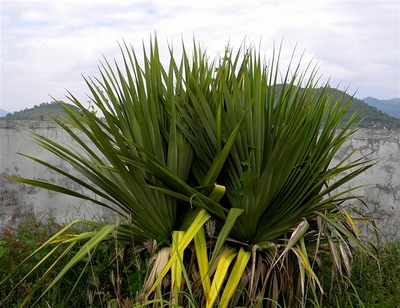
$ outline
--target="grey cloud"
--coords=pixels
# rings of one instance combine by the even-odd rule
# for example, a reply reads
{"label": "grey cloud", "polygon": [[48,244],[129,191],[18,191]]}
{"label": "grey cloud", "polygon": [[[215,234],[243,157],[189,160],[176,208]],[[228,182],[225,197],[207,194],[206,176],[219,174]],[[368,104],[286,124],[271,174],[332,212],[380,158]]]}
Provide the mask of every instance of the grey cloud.
{"label": "grey cloud", "polygon": [[236,48],[246,39],[256,45],[261,41],[261,48],[271,50],[274,41],[284,40],[284,57],[290,57],[293,48],[297,43],[300,56],[303,51],[306,62],[312,58],[319,63],[321,73],[327,79],[331,77],[332,83],[351,84],[353,89],[359,88],[359,97],[372,96],[383,99],[400,95],[399,90],[400,78],[399,1],[301,1],[268,2],[257,0],[244,4],[241,0],[223,1],[209,0],[194,2],[176,0],[164,1],[73,1],[23,3],[9,2],[2,5],[2,31],[3,49],[2,60],[3,81],[2,109],[17,110],[45,101],[49,94],[63,96],[66,88],[83,96],[86,90],[81,75],[94,75],[103,53],[107,59],[119,58],[118,42],[124,40],[139,50],[142,44],[156,31],[162,46],[167,40],[179,46],[182,38],[190,44],[193,36],[208,50],[211,57],[217,52],[222,52],[228,41]]}

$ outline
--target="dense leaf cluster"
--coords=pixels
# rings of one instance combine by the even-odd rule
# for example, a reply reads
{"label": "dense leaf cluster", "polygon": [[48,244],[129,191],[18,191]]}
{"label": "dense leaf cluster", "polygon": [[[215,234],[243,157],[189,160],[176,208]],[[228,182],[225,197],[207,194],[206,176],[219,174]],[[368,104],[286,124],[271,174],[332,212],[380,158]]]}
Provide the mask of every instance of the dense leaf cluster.
{"label": "dense leaf cluster", "polygon": [[[351,154],[335,165],[331,165],[332,159],[343,144],[357,129],[359,110],[343,122],[353,98],[327,85],[317,88],[316,69],[309,65],[303,73],[299,62],[294,71],[289,67],[286,71],[280,68],[280,50],[275,49],[269,62],[265,64],[259,52],[252,48],[243,48],[236,52],[229,48],[213,61],[194,43],[191,56],[183,44],[181,58],[176,58],[171,47],[168,66],[161,59],[156,39],[147,51],[144,47],[144,62],[140,62],[135,51],[127,45],[121,46],[123,63],[112,65],[106,61],[101,65],[99,79],[85,79],[91,93],[91,105],[105,116],[101,120],[70,93],[69,99],[79,110],[60,104],[69,117],[54,120],[78,145],[74,149],[33,132],[33,139],[41,146],[68,163],[80,173],[81,177],[68,173],[61,168],[29,155],[23,155],[86,188],[91,194],[40,180],[8,177],[8,179],[77,197],[113,210],[121,217],[113,224],[83,220],[74,221],[56,233],[28,258],[27,262],[45,248],[56,245],[49,257],[59,248],[67,252],[78,242],[84,242],[81,248],[47,286],[43,294],[51,290],[76,264],[94,253],[103,241],[113,240],[130,245],[158,241],[151,271],[135,297],[135,301],[153,303],[163,298],[187,307],[186,292],[206,307],[251,306],[275,307],[275,302],[291,306],[297,303],[304,305],[310,291],[317,302],[324,289],[314,270],[321,264],[320,253],[328,250],[332,255],[332,270],[339,274],[335,277],[340,283],[342,276],[351,274],[352,249],[355,245],[368,252],[352,216],[341,204],[357,198],[350,193],[352,189],[340,190],[343,185],[370,167],[370,163],[360,160],[351,161]],[[91,226],[91,231],[72,236],[67,232],[77,224]],[[77,131],[90,138],[91,144],[82,141]],[[27,303],[33,298],[34,288],[23,304]],[[49,273],[45,273],[38,282],[44,283]],[[6,282],[13,276],[11,272],[0,283]]]}

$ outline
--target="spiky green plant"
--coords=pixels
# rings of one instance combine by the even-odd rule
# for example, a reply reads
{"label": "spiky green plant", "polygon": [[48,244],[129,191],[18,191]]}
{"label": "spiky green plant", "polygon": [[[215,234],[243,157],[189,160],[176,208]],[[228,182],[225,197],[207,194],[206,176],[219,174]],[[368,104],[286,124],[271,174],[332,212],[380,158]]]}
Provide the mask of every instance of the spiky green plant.
{"label": "spiky green plant", "polygon": [[[123,64],[113,66],[107,60],[100,66],[100,79],[84,79],[91,93],[92,103],[104,116],[104,121],[88,110],[70,92],[69,100],[81,109],[80,113],[63,106],[70,118],[54,119],[78,143],[78,149],[73,149],[36,134],[32,137],[41,146],[72,165],[87,181],[34,157],[24,155],[79,184],[99,197],[93,198],[64,187],[34,180],[15,178],[9,179],[82,198],[111,209],[123,217],[120,223],[107,225],[83,220],[75,221],[49,239],[42,247],[70,243],[71,247],[78,241],[88,241],[45,290],[49,290],[70,269],[102,241],[117,237],[119,241],[136,243],[162,238],[171,243],[169,247],[161,247],[153,269],[139,297],[152,303],[168,294],[162,294],[160,285],[164,276],[171,270],[172,285],[168,290],[171,302],[177,304],[186,299],[180,292],[186,292],[209,308],[217,303],[222,307],[238,305],[266,306],[303,304],[311,288],[317,303],[322,288],[313,268],[319,264],[319,252],[328,250],[333,254],[332,270],[340,275],[351,272],[351,248],[349,242],[365,249],[354,220],[340,204],[353,197],[339,187],[371,166],[360,161],[347,163],[349,156],[335,166],[331,166],[332,159],[343,143],[356,129],[357,113],[339,130],[339,125],[351,101],[336,100],[328,85],[318,87],[315,69],[308,67],[302,74],[298,67],[292,72],[289,66],[281,77],[280,51],[275,51],[269,63],[264,63],[256,48],[226,49],[223,57],[211,62],[194,42],[191,56],[184,44],[181,59],[176,60],[171,47],[169,61],[165,66],[160,59],[158,44],[153,40],[148,51],[144,48],[144,63],[139,63],[136,52],[125,44],[121,46]],[[77,222],[96,227],[93,231],[71,236],[65,232]],[[207,221],[215,223],[215,229],[206,233],[204,229]],[[80,139],[77,132],[85,134],[92,142],[90,146]],[[35,290],[43,283],[51,267],[38,282]],[[25,303],[31,300],[34,292],[27,297]],[[13,276],[11,272],[3,281]]]}

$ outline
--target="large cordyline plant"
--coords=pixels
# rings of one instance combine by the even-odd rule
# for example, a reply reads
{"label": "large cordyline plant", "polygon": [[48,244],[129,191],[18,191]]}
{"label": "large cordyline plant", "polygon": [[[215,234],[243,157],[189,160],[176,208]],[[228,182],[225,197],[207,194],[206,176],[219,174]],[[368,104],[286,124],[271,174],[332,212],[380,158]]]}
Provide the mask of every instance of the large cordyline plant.
{"label": "large cordyline plant", "polygon": [[[310,289],[316,304],[324,291],[315,270],[320,264],[320,251],[329,251],[332,255],[332,270],[338,279],[344,274],[351,275],[351,246],[365,248],[353,219],[341,204],[351,198],[348,190],[340,190],[341,186],[370,167],[359,161],[348,162],[351,155],[336,165],[332,165],[332,159],[344,142],[356,129],[357,113],[339,130],[339,125],[351,102],[326,85],[317,87],[316,70],[308,66],[304,72],[294,69],[280,70],[280,51],[274,52],[268,64],[264,63],[255,48],[242,48],[236,54],[228,47],[222,57],[211,61],[194,42],[191,56],[184,44],[181,59],[176,59],[171,47],[169,61],[165,66],[160,58],[157,40],[153,40],[148,51],[144,48],[144,62],[139,64],[136,52],[125,44],[121,46],[124,63],[113,66],[106,60],[100,67],[100,79],[85,79],[91,94],[91,102],[105,117],[101,120],[70,93],[69,100],[80,108],[80,113],[63,106],[69,117],[55,120],[79,145],[73,149],[36,134],[32,137],[40,145],[73,166],[86,180],[31,156],[25,156],[55,171],[94,193],[95,198],[61,186],[35,180],[16,178],[10,179],[81,198],[111,209],[121,217],[120,223],[106,224],[78,219],[54,235],[37,250],[50,245],[70,244],[65,252],[78,241],[86,241],[82,248],[45,289],[50,289],[78,262],[95,249],[101,241],[116,238],[121,242],[138,244],[161,238],[172,244],[159,246],[151,271],[136,298],[138,305],[161,303],[162,297],[177,305],[188,305],[186,292],[197,302],[207,307],[243,305],[247,306],[304,305]],[[67,231],[78,222],[97,228],[77,235],[70,235]],[[160,284],[168,272],[171,276],[171,285],[166,289],[161,289]],[[50,268],[32,291],[36,291],[50,273]],[[82,133],[92,140],[90,146],[79,138]],[[26,298],[25,305],[33,298],[33,292]]]}

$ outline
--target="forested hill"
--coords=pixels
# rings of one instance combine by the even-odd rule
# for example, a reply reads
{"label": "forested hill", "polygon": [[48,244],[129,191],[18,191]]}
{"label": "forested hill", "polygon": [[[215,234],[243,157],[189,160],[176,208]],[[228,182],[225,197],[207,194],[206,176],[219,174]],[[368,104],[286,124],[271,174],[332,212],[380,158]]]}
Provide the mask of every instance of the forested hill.
{"label": "forested hill", "polygon": [[[400,118],[393,117],[374,107],[369,105],[360,99],[354,98],[347,94],[345,94],[344,101],[352,99],[352,103],[342,123],[343,124],[347,122],[351,115],[358,111],[362,111],[361,117],[359,117],[364,119],[360,125],[361,127],[392,128],[400,128]],[[50,120],[49,114],[54,117],[66,116],[66,114],[58,103],[54,102],[50,103],[42,103],[29,109],[27,108],[23,110],[9,114],[4,117],[1,117],[0,120]],[[335,98],[339,99],[343,92],[339,90],[336,90]],[[60,102],[74,109],[79,110],[76,106],[62,102]],[[336,89],[328,89],[333,93]],[[322,89],[316,89],[316,91],[320,91]]]}
{"label": "forested hill", "polygon": [[[36,105],[32,108],[26,108],[23,110],[15,112],[12,114],[8,114],[4,117],[1,117],[0,120],[51,120],[50,116],[55,117],[63,116],[67,116],[67,115],[60,105],[59,103],[53,102],[48,103],[41,103],[40,105]],[[75,106],[61,101],[60,103],[66,105],[71,108],[75,110],[80,110]]]}
{"label": "forested hill", "polygon": [[[347,102],[349,100],[353,100],[347,112],[344,116],[343,120],[341,124],[342,128],[349,119],[353,114],[357,112],[361,112],[359,119],[363,121],[358,126],[366,128],[370,127],[373,128],[388,128],[386,129],[395,128],[400,129],[400,118],[393,117],[375,107],[369,105],[362,100],[358,99],[347,94],[337,89],[331,88],[329,90],[330,94],[335,94],[335,100],[342,99],[343,102]],[[317,93],[318,92],[322,91],[322,88],[316,89]]]}
{"label": "forested hill", "polygon": [[[375,107],[369,105],[362,100],[358,99],[347,94],[345,94],[344,101],[347,101],[348,99],[352,99],[352,102],[347,113],[345,115],[342,124],[347,122],[350,117],[356,112],[361,111],[360,119],[364,119],[359,126],[367,128],[367,127],[386,128],[400,128],[400,118],[393,117]],[[336,90],[337,92],[335,96],[338,99],[343,93],[342,91]],[[331,92],[335,91],[334,89],[330,89]]]}
{"label": "forested hill", "polygon": [[[363,110],[362,111],[361,117],[364,118],[360,126],[363,127],[368,127],[389,128],[400,128],[400,118],[395,118],[397,117],[390,116],[386,113],[376,108],[377,107],[370,106],[363,101],[358,99],[353,99],[353,103],[350,107],[350,111],[354,112],[359,110]],[[345,115],[349,117],[350,112]]]}

